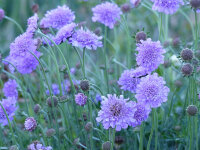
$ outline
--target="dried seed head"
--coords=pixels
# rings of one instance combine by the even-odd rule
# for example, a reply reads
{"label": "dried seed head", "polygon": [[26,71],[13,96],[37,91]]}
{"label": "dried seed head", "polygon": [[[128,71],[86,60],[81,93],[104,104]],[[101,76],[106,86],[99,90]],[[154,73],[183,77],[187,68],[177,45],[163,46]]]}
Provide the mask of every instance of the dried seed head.
{"label": "dried seed head", "polygon": [[36,104],[34,107],[34,111],[36,114],[40,111],[41,107],[39,104]]}
{"label": "dried seed head", "polygon": [[80,82],[80,86],[83,91],[88,91],[90,87],[89,81],[87,80],[83,80]]}
{"label": "dried seed head", "polygon": [[85,130],[88,132],[90,132],[93,128],[93,126],[92,122],[88,122],[85,126]]}
{"label": "dried seed head", "polygon": [[46,136],[49,137],[53,137],[51,136],[55,135],[56,132],[55,129],[51,128],[52,129],[48,129],[46,132]]}
{"label": "dried seed head", "polygon": [[105,150],[111,150],[111,143],[108,141],[102,144],[102,149]]}
{"label": "dried seed head", "polygon": [[195,9],[196,9],[200,8],[200,0],[191,0],[190,3],[191,7]]}
{"label": "dried seed head", "polygon": [[141,32],[136,33],[136,37],[135,38],[137,43],[140,43],[141,40],[145,41],[147,37],[146,33],[143,31],[139,31]]}
{"label": "dried seed head", "polygon": [[122,4],[121,9],[123,13],[127,13],[130,12],[131,8],[131,6],[127,3],[123,4],[123,6]]}
{"label": "dried seed head", "polygon": [[193,66],[190,64],[187,64],[183,65],[183,66],[181,70],[184,76],[190,76],[193,72]]}
{"label": "dried seed head", "polygon": [[58,102],[58,98],[56,96],[52,96],[52,100],[51,97],[50,96],[47,100],[47,104],[50,108],[51,107],[53,106],[52,104],[52,101],[54,102],[54,108],[55,107],[57,106]]}
{"label": "dried seed head", "polygon": [[186,61],[188,60],[192,60],[193,58],[193,51],[189,49],[186,49],[182,50],[181,54],[181,58]]}
{"label": "dried seed head", "polygon": [[192,116],[196,115],[198,111],[198,108],[194,105],[189,105],[186,110],[189,115]]}
{"label": "dried seed head", "polygon": [[5,16],[4,10],[0,8],[0,21],[3,20],[3,19]]}

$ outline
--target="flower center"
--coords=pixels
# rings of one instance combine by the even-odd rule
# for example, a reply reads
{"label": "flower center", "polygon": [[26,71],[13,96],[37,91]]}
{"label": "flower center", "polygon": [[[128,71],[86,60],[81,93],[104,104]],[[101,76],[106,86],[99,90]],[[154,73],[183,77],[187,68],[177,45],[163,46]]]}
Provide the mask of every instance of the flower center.
{"label": "flower center", "polygon": [[121,112],[122,108],[122,105],[117,103],[115,104],[111,106],[110,105],[110,110],[113,116],[119,116]]}

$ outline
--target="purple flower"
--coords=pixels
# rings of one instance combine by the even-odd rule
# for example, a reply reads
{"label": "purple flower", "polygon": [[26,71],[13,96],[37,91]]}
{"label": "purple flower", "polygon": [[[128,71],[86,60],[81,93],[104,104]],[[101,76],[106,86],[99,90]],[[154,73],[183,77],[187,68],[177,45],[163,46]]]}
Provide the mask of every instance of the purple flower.
{"label": "purple flower", "polygon": [[98,117],[96,118],[97,122],[102,122],[104,129],[115,128],[116,128],[116,131],[120,131],[122,128],[125,129],[130,125],[132,125],[135,121],[134,117],[133,116],[135,112],[135,102],[130,101],[129,103],[128,100],[129,99],[124,99],[122,95],[118,97],[116,95],[112,95],[108,94],[107,97],[102,97],[103,101],[101,103],[101,109],[98,113]]}
{"label": "purple flower", "polygon": [[96,102],[101,102],[102,100],[101,95],[100,94],[96,94]]}
{"label": "purple flower", "polygon": [[[13,119],[14,114],[15,116],[15,111],[17,110],[16,103],[16,99],[13,97],[9,97],[6,99],[4,99],[0,102],[4,108],[7,114],[10,121],[14,120]],[[4,109],[3,111],[2,107],[0,107],[0,123],[4,126],[8,125],[8,121],[5,112],[4,114]]]}
{"label": "purple flower", "polygon": [[76,68],[71,68],[70,71],[70,73],[74,75],[76,72]]}
{"label": "purple flower", "polygon": [[93,8],[92,9],[93,13],[93,17],[92,18],[93,22],[96,22],[97,21],[112,29],[117,22],[119,19],[120,21],[120,15],[122,14],[121,9],[114,3],[107,2],[100,4]]}
{"label": "purple flower", "polygon": [[75,95],[75,100],[76,104],[81,105],[79,106],[84,106],[86,104],[87,100],[87,95],[86,97],[83,93],[79,93]]}
{"label": "purple flower", "polygon": [[[54,83],[53,83],[51,88],[52,88],[53,95],[59,95],[60,93],[59,85]],[[50,95],[50,94],[49,90],[46,90],[46,94],[49,95]]]}
{"label": "purple flower", "polygon": [[136,110],[134,114],[134,118],[136,121],[131,125],[134,127],[140,125],[141,125],[142,122],[146,120],[147,120],[148,117],[151,111],[151,110],[150,106],[144,103],[137,103],[135,107],[136,107]]}
{"label": "purple flower", "polygon": [[130,2],[133,6],[134,7],[138,7],[138,6],[141,2],[141,0],[130,0]]}
{"label": "purple flower", "polygon": [[28,146],[28,150],[52,150],[52,148],[53,147],[49,146],[46,147],[41,144],[37,141],[33,143]]}
{"label": "purple flower", "polygon": [[37,21],[38,23],[38,19],[39,19],[37,14],[35,14],[35,15],[29,18],[28,21],[28,27],[26,31],[27,33],[34,34],[38,26]]}
{"label": "purple flower", "polygon": [[5,59],[11,62],[17,69],[20,73],[25,74],[30,73],[34,70],[35,70],[38,65],[39,64],[37,60],[29,51],[30,51],[36,55],[38,57],[40,56],[40,52],[36,51],[37,47],[35,44],[35,41],[30,33],[25,32],[25,33],[17,37],[13,43],[11,43],[10,48],[10,55]]}
{"label": "purple flower", "polygon": [[0,22],[5,16],[4,10],[0,8]]}
{"label": "purple flower", "polygon": [[119,79],[118,83],[121,87],[122,90],[129,91],[133,93],[135,93],[137,84],[140,82],[140,78],[138,78],[147,74],[147,73],[145,69],[141,67],[137,67],[139,68],[128,70],[126,70],[124,71]]}
{"label": "purple flower", "polygon": [[71,38],[73,31],[74,33],[74,27],[75,29],[76,25],[75,23],[70,23],[72,24],[68,24],[62,27],[57,33],[54,40],[56,44],[61,44],[61,43],[66,41],[70,36]]}
{"label": "purple flower", "polygon": [[50,27],[58,29],[68,24],[73,22],[75,19],[75,17],[74,12],[73,12],[65,5],[61,6],[59,6],[55,9],[48,11],[47,12],[45,15],[45,17],[41,20],[40,24],[42,28],[50,28]]}
{"label": "purple flower", "polygon": [[152,74],[154,75],[149,75],[145,77],[141,78],[141,80],[139,84],[137,85],[136,94],[135,96],[137,100],[139,103],[143,103],[149,105],[153,108],[155,108],[161,106],[162,103],[167,101],[168,97],[169,89],[167,86],[165,86],[166,83],[162,77],[159,77],[157,73]]}
{"label": "purple flower", "polygon": [[180,5],[184,5],[184,2],[181,0],[152,0],[153,2],[153,10],[157,10],[158,12],[162,12],[166,14],[172,14],[174,13],[179,9]]}
{"label": "purple flower", "polygon": [[37,123],[35,119],[33,117],[30,117],[26,118],[26,119],[24,123],[24,126],[27,131],[31,131],[35,130],[36,126],[37,128]]}
{"label": "purple flower", "polygon": [[149,38],[145,41],[141,40],[141,43],[138,43],[137,46],[136,50],[138,51],[138,54],[136,54],[136,60],[138,65],[146,69],[147,69],[148,72],[151,72],[158,68],[159,65],[164,63],[164,58],[163,53],[164,55],[165,51],[161,45],[159,41],[155,42],[151,41],[151,39]]}
{"label": "purple flower", "polygon": [[6,98],[7,97],[13,97],[17,99],[18,97],[17,84],[18,83],[14,80],[9,79],[4,85],[3,91]]}
{"label": "purple flower", "polygon": [[101,37],[99,37],[92,32],[88,30],[85,31],[85,29],[84,31],[82,27],[81,29],[77,30],[72,36],[69,40],[70,44],[71,42],[73,46],[81,48],[84,48],[96,50],[98,48],[96,47],[101,47],[103,46],[101,41],[99,41],[103,38]]}

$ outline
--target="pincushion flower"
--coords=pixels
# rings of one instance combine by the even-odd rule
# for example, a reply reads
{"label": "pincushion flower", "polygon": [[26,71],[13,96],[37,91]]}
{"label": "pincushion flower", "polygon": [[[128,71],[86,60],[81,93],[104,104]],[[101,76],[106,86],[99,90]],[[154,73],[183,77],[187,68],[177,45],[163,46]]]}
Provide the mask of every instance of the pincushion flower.
{"label": "pincushion flower", "polygon": [[158,12],[162,12],[166,14],[173,14],[179,9],[180,5],[184,5],[184,4],[183,0],[152,0],[153,4],[153,10],[157,10]]}
{"label": "pincushion flower", "polygon": [[95,50],[99,47],[100,47],[104,46],[102,45],[102,41],[99,41],[103,38],[96,35],[92,32],[89,30],[85,30],[82,28],[78,30],[72,35],[72,36],[69,40],[69,41],[73,46],[81,48],[85,48]]}
{"label": "pincushion flower", "polygon": [[37,47],[33,38],[32,39],[32,34],[25,32],[25,33],[17,37],[13,43],[11,43],[10,48],[10,53],[8,57],[7,56],[7,60],[11,62],[17,69],[20,73],[25,74],[30,73],[34,70],[35,70],[38,65],[39,64],[37,60],[29,51],[30,51],[36,55],[38,57],[40,57],[40,52],[36,51]]}
{"label": "pincushion flower", "polygon": [[27,131],[31,131],[35,130],[36,126],[37,128],[37,123],[35,119],[33,117],[30,117],[26,118],[26,119],[24,123],[24,126]]}
{"label": "pincushion flower", "polygon": [[73,12],[65,5],[61,6],[59,6],[55,9],[48,11],[47,12],[45,15],[45,17],[41,20],[40,24],[42,28],[54,28],[58,29],[68,24],[72,23],[75,19],[75,17],[74,12]]}
{"label": "pincushion flower", "polygon": [[153,108],[157,108],[157,107],[161,106],[162,103],[167,101],[168,97],[169,89],[167,86],[165,86],[166,83],[162,77],[159,77],[157,73],[152,74],[154,75],[149,75],[145,77],[141,78],[141,80],[139,84],[137,86],[135,98],[136,96],[136,98],[139,103],[143,103],[149,105]]}
{"label": "pincushion flower", "polygon": [[[4,108],[7,114],[10,121],[14,120],[13,119],[13,115],[14,116],[17,109],[16,104],[16,99],[13,97],[9,97],[6,99],[4,99],[0,102]],[[0,107],[0,124],[2,124],[4,126],[8,125],[8,121],[5,112],[4,114],[4,109],[3,111],[2,107]]]}
{"label": "pincushion flower", "polygon": [[93,17],[92,18],[93,22],[99,22],[112,29],[117,22],[119,19],[120,21],[120,15],[122,14],[121,9],[114,3],[107,2],[100,4],[96,6],[93,8],[92,9],[93,13]]}
{"label": "pincushion flower", "polygon": [[36,141],[34,142],[28,146],[28,150],[52,150],[52,147],[50,146],[46,146],[48,147],[43,146],[40,142]]}
{"label": "pincushion flower", "polygon": [[29,18],[28,21],[28,26],[26,32],[32,34],[34,34],[38,26],[37,22],[38,24],[38,19],[39,19],[37,14],[35,14],[35,15]]}
{"label": "pincushion flower", "polygon": [[149,38],[145,41],[141,40],[141,43],[138,43],[137,46],[136,51],[138,51],[138,54],[136,54],[136,60],[138,65],[146,69],[147,69],[148,72],[151,72],[158,68],[159,65],[164,63],[164,58],[163,54],[166,52],[161,45],[160,41],[154,42]]}
{"label": "pincushion flower", "polygon": [[13,97],[17,99],[18,97],[17,84],[18,83],[14,80],[9,79],[4,85],[3,92],[5,97]]}
{"label": "pincushion flower", "polygon": [[83,93],[79,93],[75,95],[75,100],[76,104],[81,105],[79,106],[84,106],[86,104],[87,100],[87,95],[86,97]]}
{"label": "pincushion flower", "polygon": [[151,110],[150,106],[144,103],[137,103],[135,107],[136,109],[135,114],[134,112],[134,116],[135,122],[131,125],[134,127],[141,125],[141,123],[146,120],[147,120],[148,117],[151,111]]}
{"label": "pincushion flower", "polygon": [[108,94],[107,97],[102,97],[101,108],[101,109],[98,113],[98,117],[95,119],[99,122],[102,122],[104,129],[114,128],[117,130],[115,131],[120,131],[122,129],[126,129],[128,126],[133,124],[135,120],[133,116],[135,112],[135,102],[130,101],[129,103],[128,100],[129,99],[124,99],[123,95],[122,95],[118,97],[116,95],[112,95]]}
{"label": "pincushion flower", "polygon": [[144,68],[140,67],[137,67],[139,68],[128,70],[126,70],[124,71],[119,79],[118,83],[121,87],[122,90],[129,91],[133,93],[135,93],[137,84],[140,82],[140,76],[143,76],[147,74],[146,70]]}
{"label": "pincushion flower", "polygon": [[54,39],[55,43],[57,44],[61,44],[61,43],[66,41],[69,37],[71,37],[74,31],[74,29],[76,26],[76,24],[74,23],[70,23],[72,24],[68,24],[62,27],[57,33]]}

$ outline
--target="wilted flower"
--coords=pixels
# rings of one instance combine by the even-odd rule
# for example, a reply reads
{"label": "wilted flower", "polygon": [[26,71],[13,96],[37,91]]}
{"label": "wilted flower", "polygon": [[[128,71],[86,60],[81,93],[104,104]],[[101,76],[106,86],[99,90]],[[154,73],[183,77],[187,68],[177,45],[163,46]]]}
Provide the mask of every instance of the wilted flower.
{"label": "wilted flower", "polygon": [[58,29],[66,25],[67,24],[72,23],[74,21],[75,17],[74,13],[65,5],[61,6],[59,6],[55,9],[48,11],[47,12],[45,15],[45,17],[41,20],[40,24],[42,28],[54,28]]}
{"label": "wilted flower", "polygon": [[157,10],[158,12],[162,12],[166,14],[172,14],[176,12],[180,6],[181,5],[182,5],[185,3],[181,0],[152,0],[154,4],[153,5],[153,10]]}
{"label": "wilted flower", "polygon": [[136,121],[131,125],[134,127],[140,125],[141,125],[142,122],[146,120],[147,120],[148,117],[151,111],[151,110],[150,106],[144,103],[137,103],[135,107],[136,107],[136,110],[134,114],[134,118]]}
{"label": "wilted flower", "polygon": [[157,73],[152,74],[154,75],[149,75],[145,77],[141,78],[141,80],[137,87],[136,91],[136,95],[135,96],[138,102],[141,103],[141,102],[145,104],[149,105],[153,108],[155,108],[161,106],[162,103],[167,101],[168,94],[169,92],[169,88],[166,86],[165,85],[166,83],[161,76],[160,78]]}
{"label": "wilted flower", "polygon": [[61,43],[66,41],[68,38],[72,36],[74,29],[76,26],[76,24],[74,23],[70,23],[72,24],[68,24],[64,26],[60,29],[59,30],[56,35],[54,39],[55,43],[57,44],[61,44]]}
{"label": "wilted flower", "polygon": [[75,95],[75,100],[76,104],[81,105],[79,106],[84,106],[86,104],[87,100],[87,95],[86,97],[83,93],[79,93]]}
{"label": "wilted flower", "polygon": [[135,121],[134,117],[133,116],[135,112],[135,102],[130,101],[129,103],[128,100],[129,99],[124,99],[122,95],[118,97],[116,95],[112,95],[108,94],[107,97],[103,97],[102,96],[103,100],[101,103],[101,109],[98,113],[98,117],[95,119],[99,122],[102,122],[104,129],[115,128],[116,128],[116,131],[120,131],[122,128],[125,129]]}
{"label": "wilted flower", "polygon": [[35,130],[36,126],[37,128],[37,123],[35,119],[33,117],[30,117],[26,118],[26,119],[24,123],[24,126],[27,131],[31,131]]}
{"label": "wilted flower", "polygon": [[[0,102],[4,108],[7,114],[10,121],[14,120],[13,119],[14,114],[15,116],[15,111],[17,110],[16,103],[16,99],[13,97],[9,97],[6,99],[2,99],[2,101]],[[3,111],[2,107],[0,107],[0,123],[4,126],[8,124],[8,122],[5,112],[4,114],[4,109]]]}
{"label": "wilted flower", "polygon": [[158,68],[159,65],[164,63],[164,58],[163,53],[164,55],[165,51],[161,45],[159,41],[155,42],[153,42],[149,37],[146,41],[142,41],[141,39],[141,43],[138,43],[137,46],[136,50],[138,51],[138,54],[136,54],[136,60],[138,65],[145,68],[149,72],[151,72]]}
{"label": "wilted flower", "polygon": [[4,10],[0,8],[0,22],[5,16]]}
{"label": "wilted flower", "polygon": [[37,21],[38,23],[38,19],[39,19],[37,14],[35,14],[35,15],[29,18],[28,21],[28,27],[26,31],[27,33],[34,34],[38,26]]}
{"label": "wilted flower", "polygon": [[71,42],[73,46],[81,48],[84,48],[96,50],[98,48],[96,47],[101,47],[103,46],[101,41],[99,41],[103,38],[101,37],[99,37],[89,30],[85,30],[82,28],[78,30],[72,35],[72,36],[69,40],[70,44]]}
{"label": "wilted flower", "polygon": [[112,29],[117,22],[119,19],[120,21],[120,16],[122,13],[120,9],[115,3],[106,2],[101,4],[100,4],[96,6],[93,9],[92,7],[93,15],[92,19],[95,23],[97,21]]}
{"label": "wilted flower", "polygon": [[17,99],[18,97],[17,84],[18,83],[14,80],[9,79],[4,85],[3,92],[4,92],[4,96],[9,97],[13,97]]}

